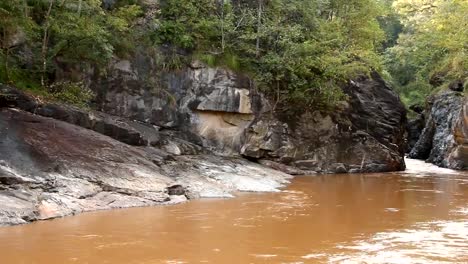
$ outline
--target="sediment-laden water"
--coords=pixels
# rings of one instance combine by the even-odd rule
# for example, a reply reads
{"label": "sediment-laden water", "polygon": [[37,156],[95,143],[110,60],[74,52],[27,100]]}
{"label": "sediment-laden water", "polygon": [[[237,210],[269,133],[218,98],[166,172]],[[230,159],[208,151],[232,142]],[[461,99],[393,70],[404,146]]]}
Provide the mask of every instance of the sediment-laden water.
{"label": "sediment-laden water", "polygon": [[198,200],[180,205],[97,212],[21,226],[0,228],[0,263],[39,263],[43,264],[64,263],[278,263],[468,263],[468,173],[456,172],[435,167],[419,161],[407,160],[409,170],[403,173],[392,173],[357,175],[333,175],[298,177],[283,192],[240,194],[236,199],[220,199]]}

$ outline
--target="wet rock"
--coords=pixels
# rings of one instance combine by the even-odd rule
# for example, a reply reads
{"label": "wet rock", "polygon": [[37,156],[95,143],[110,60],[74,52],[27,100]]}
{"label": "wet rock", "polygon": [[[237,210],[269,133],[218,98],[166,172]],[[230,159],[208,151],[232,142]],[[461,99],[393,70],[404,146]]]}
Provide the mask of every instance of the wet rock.
{"label": "wet rock", "polygon": [[425,126],[425,119],[423,114],[417,114],[417,116],[413,119],[409,120],[406,128],[407,132],[407,152],[409,153],[414,147],[421,136],[423,130]]}
{"label": "wet rock", "polygon": [[350,97],[350,119],[356,130],[365,131],[383,145],[401,155],[404,153],[405,148],[404,139],[406,120],[406,111],[396,92],[389,86],[385,82],[377,73],[372,73],[371,78],[366,77],[362,77],[353,82],[344,89],[345,93]]}
{"label": "wet rock", "polygon": [[468,100],[465,98],[464,104],[460,112],[460,115],[456,118],[457,120],[453,129],[454,141],[452,147],[448,156],[448,167],[454,169],[460,169],[464,170],[468,169]]}
{"label": "wet rock", "polygon": [[16,89],[0,84],[0,107],[17,107],[26,111],[30,112],[34,112],[37,108],[39,104],[33,97],[26,94]]}
{"label": "wet rock", "polygon": [[417,142],[415,143],[408,156],[411,158],[416,159],[420,159],[424,160],[428,159],[431,153],[433,146],[433,140],[436,126],[434,124],[432,117],[430,117],[426,122],[425,126],[419,137]]}
{"label": "wet rock", "polygon": [[409,154],[410,158],[423,159],[439,166],[454,169],[467,169],[468,165],[467,146],[468,114],[466,110],[468,106],[468,100],[460,93],[452,91],[445,91],[429,99],[429,105],[425,127],[419,139]]}
{"label": "wet rock", "polygon": [[23,184],[21,183],[31,182],[31,180],[29,179],[13,173],[0,169],[0,184],[8,185]]}
{"label": "wet rock", "polygon": [[204,97],[199,99],[195,110],[206,111],[231,112],[235,113],[248,114],[252,114],[251,103],[248,89],[242,89],[223,88],[219,89],[216,89],[209,94]]}
{"label": "wet rock", "polygon": [[180,138],[179,138],[177,132],[176,134],[168,132],[164,132],[159,134],[159,140],[151,143],[151,146],[156,147],[160,149],[169,154],[177,156],[182,155],[194,155],[208,152],[201,147],[201,146]]}
{"label": "wet rock", "polygon": [[383,171],[384,169],[385,171],[386,166],[383,164],[369,163],[371,164],[366,164],[365,167],[366,172],[370,172],[374,173]]}
{"label": "wet rock", "polygon": [[170,195],[185,195],[186,192],[184,187],[181,185],[174,185],[167,188],[169,196]]}
{"label": "wet rock", "polygon": [[294,166],[290,166],[280,163],[269,160],[259,160],[258,163],[273,169],[276,170],[292,175],[311,175],[316,173],[315,171],[303,170]]}
{"label": "wet rock", "polygon": [[180,185],[186,187],[187,196],[191,199],[202,197],[205,198],[227,198],[232,197],[232,191],[265,192],[273,192],[277,191],[292,178],[291,176],[258,164],[239,158],[222,157],[209,155],[196,155],[192,156],[178,156],[176,164],[167,164],[160,167],[167,173],[173,173],[175,181]]}
{"label": "wet rock", "polygon": [[332,165],[330,171],[334,173],[347,173],[348,171],[348,170],[345,165],[346,164],[340,163],[336,163]]}
{"label": "wet rock", "polygon": [[318,167],[319,165],[319,161],[317,160],[297,160],[299,161],[295,161],[294,164],[295,166],[301,169],[305,169],[305,170],[309,169],[313,169]]}
{"label": "wet rock", "polygon": [[8,190],[6,191],[0,191],[0,202],[1,206],[0,215],[0,226],[11,225],[24,224],[30,221],[36,220],[37,218],[35,211],[35,194],[31,192],[20,190],[14,190],[12,191]]}
{"label": "wet rock", "polygon": [[290,130],[288,125],[270,117],[262,116],[258,120],[247,129],[247,137],[245,142],[241,149],[241,153],[244,157],[257,159],[264,158],[270,159],[275,158],[278,162],[287,163],[292,161],[295,159],[294,154],[296,147],[291,138]]}

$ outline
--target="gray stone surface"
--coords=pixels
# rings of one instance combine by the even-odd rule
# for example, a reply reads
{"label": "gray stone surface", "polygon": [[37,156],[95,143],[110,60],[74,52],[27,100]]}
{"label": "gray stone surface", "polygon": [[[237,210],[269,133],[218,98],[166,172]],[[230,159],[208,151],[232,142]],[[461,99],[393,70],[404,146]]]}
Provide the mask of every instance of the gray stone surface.
{"label": "gray stone surface", "polygon": [[409,120],[406,128],[407,132],[407,152],[409,153],[414,147],[418,141],[426,124],[424,114],[417,113],[415,118]]}
{"label": "gray stone surface", "polygon": [[[338,112],[330,113],[311,112],[307,108],[296,116],[284,118],[285,113],[272,112],[269,100],[257,92],[252,81],[242,75],[220,68],[210,68],[197,61],[177,71],[158,72],[158,67],[149,57],[137,56],[129,61],[116,61],[106,79],[95,82],[93,89],[100,95],[97,101],[100,109],[107,113],[158,126],[165,130],[182,131],[186,140],[218,154],[231,156],[240,154],[247,158],[257,160],[268,160],[290,166],[296,166],[295,162],[303,160],[314,160],[315,165],[307,167],[301,166],[297,172],[301,170],[309,172],[337,172],[333,164],[342,163],[346,165],[346,171],[361,172],[381,170],[386,171],[403,170],[404,166],[406,112],[396,93],[387,85],[377,73],[373,73],[369,76],[362,76],[344,86],[343,90],[349,99]],[[166,150],[177,155],[179,150],[174,146],[166,145]],[[344,172],[341,166],[337,171]]]}
{"label": "gray stone surface", "polygon": [[220,154],[230,155],[239,152],[240,147],[243,140],[243,131],[251,122],[257,109],[262,107],[257,95],[251,89],[250,81],[242,76],[220,68],[209,68],[198,62],[192,63],[191,67],[187,67],[178,71],[160,72],[158,68],[150,58],[138,56],[131,61],[116,61],[110,70],[108,78],[96,81],[92,88],[98,93],[97,107],[106,113],[153,125],[165,129],[182,131],[185,135],[187,141],[196,142]]}
{"label": "gray stone surface", "polygon": [[255,123],[250,126],[247,132],[247,138],[241,150],[244,156],[255,159],[268,159],[294,166],[305,171],[313,171],[323,173],[368,172],[403,170],[405,167],[403,158],[405,141],[404,139],[406,119],[406,112],[396,93],[375,73],[370,77],[361,77],[349,83],[343,90],[349,97],[348,103],[333,113],[304,112],[295,123],[281,122],[270,115],[264,115],[257,118]]}
{"label": "gray stone surface", "polygon": [[211,155],[175,156],[150,146],[134,146],[121,142],[110,137],[76,125],[14,109],[2,108],[0,112],[0,203],[0,225],[21,224],[36,220],[41,220],[65,216],[88,211],[182,202],[188,198],[207,197],[228,197],[237,191],[275,191],[288,182],[288,175],[239,158],[224,158]]}
{"label": "gray stone surface", "polygon": [[426,124],[417,142],[409,154],[410,158],[423,159],[442,167],[454,169],[468,169],[468,100],[463,94],[455,91],[445,91],[432,97],[429,101],[429,105],[425,115],[427,116]]}

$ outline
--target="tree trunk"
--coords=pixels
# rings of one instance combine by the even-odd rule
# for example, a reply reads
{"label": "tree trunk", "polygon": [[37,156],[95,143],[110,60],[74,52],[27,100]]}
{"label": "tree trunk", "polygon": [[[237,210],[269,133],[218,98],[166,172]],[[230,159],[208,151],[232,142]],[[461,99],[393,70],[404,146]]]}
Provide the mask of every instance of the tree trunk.
{"label": "tree trunk", "polygon": [[224,54],[225,46],[225,37],[224,30],[225,32],[224,25],[225,16],[224,9],[224,0],[221,0],[221,43],[222,51]]}
{"label": "tree trunk", "polygon": [[9,83],[11,80],[10,81],[9,66],[8,62],[9,58],[10,49],[8,46],[5,53],[5,73],[7,82]]}
{"label": "tree trunk", "polygon": [[78,10],[77,12],[79,17],[81,14],[82,4],[82,0],[79,0],[78,9]]}
{"label": "tree trunk", "polygon": [[49,20],[53,5],[55,0],[51,0],[48,10],[45,17],[44,26],[44,32],[43,36],[41,52],[42,62],[42,67],[41,82],[42,88],[46,86],[45,80],[47,68],[47,54],[48,50],[49,30]]}
{"label": "tree trunk", "polygon": [[23,0],[24,16],[26,18],[29,16],[27,0]]}
{"label": "tree trunk", "polygon": [[263,0],[258,0],[257,17],[257,28],[256,47],[256,56],[259,57],[260,55],[260,34],[262,23],[263,4]]}

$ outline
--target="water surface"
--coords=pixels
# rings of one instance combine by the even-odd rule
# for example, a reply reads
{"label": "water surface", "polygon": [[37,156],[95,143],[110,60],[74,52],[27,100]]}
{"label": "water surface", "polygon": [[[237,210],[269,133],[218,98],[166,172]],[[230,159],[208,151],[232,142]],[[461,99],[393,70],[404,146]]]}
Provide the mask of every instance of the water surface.
{"label": "water surface", "polygon": [[437,168],[421,162],[408,160],[408,172],[359,175],[328,175],[296,178],[290,186],[280,193],[250,194],[241,194],[235,199],[198,200],[180,205],[98,212],[20,226],[0,228],[0,263],[38,263],[42,264],[65,263],[284,263],[468,263],[468,174]]}

